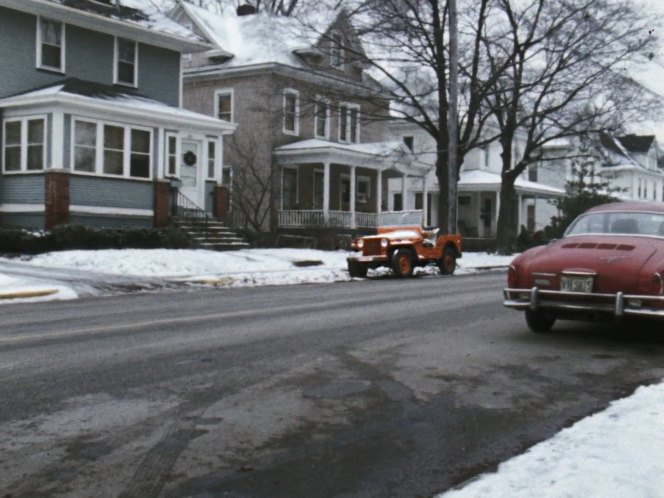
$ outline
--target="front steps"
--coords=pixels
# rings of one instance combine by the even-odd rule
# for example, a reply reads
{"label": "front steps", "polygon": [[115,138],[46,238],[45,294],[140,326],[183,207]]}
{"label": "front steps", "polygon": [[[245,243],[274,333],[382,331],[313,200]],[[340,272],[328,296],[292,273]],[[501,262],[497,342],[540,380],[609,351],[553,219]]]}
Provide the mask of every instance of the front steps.
{"label": "front steps", "polygon": [[240,237],[223,223],[217,220],[211,219],[207,221],[200,219],[181,217],[173,217],[171,221],[174,226],[188,234],[193,241],[196,247],[210,250],[223,251],[250,248],[249,244]]}

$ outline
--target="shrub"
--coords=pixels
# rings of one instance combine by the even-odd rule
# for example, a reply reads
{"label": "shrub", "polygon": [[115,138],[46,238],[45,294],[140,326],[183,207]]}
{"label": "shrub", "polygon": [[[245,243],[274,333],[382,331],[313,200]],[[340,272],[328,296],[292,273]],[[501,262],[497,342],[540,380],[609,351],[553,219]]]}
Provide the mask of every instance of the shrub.
{"label": "shrub", "polygon": [[91,228],[81,225],[60,225],[45,234],[13,229],[0,230],[0,252],[31,254],[56,250],[87,249],[112,249],[135,248],[149,249],[156,248],[190,248],[192,244],[186,234],[172,227],[161,229],[103,229]]}

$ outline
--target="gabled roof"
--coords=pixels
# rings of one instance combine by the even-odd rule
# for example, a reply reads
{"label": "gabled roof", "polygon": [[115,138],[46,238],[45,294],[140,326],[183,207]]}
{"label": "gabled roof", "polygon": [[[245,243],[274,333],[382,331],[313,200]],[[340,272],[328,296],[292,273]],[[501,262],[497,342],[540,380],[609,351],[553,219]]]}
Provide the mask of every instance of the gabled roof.
{"label": "gabled roof", "polygon": [[655,139],[655,135],[640,135],[631,134],[617,138],[626,149],[631,152],[640,153],[647,153],[650,149]]}
{"label": "gabled roof", "polygon": [[20,93],[0,100],[0,108],[57,103],[99,110],[107,113],[115,113],[129,116],[138,117],[162,124],[171,123],[194,126],[228,133],[235,129],[236,125],[216,118],[176,107],[172,107],[160,102],[116,86],[100,84],[73,78],[67,78],[57,83]]}
{"label": "gabled roof", "polygon": [[210,48],[208,43],[188,29],[180,25],[160,12],[155,3],[150,0],[98,0],[0,0],[0,6],[36,15],[46,16],[59,21],[108,34],[127,37],[142,42],[182,52],[201,51]]}
{"label": "gabled roof", "polygon": [[229,58],[222,66],[228,68],[274,63],[300,68],[310,68],[302,56],[315,54],[322,55],[318,45],[326,36],[332,26],[337,25],[344,28],[354,53],[363,53],[359,38],[355,35],[344,11],[335,10],[304,20],[261,12],[249,15],[239,16],[233,11],[228,10],[220,15],[182,0],[170,16],[177,18],[181,8],[215,46],[228,54]]}

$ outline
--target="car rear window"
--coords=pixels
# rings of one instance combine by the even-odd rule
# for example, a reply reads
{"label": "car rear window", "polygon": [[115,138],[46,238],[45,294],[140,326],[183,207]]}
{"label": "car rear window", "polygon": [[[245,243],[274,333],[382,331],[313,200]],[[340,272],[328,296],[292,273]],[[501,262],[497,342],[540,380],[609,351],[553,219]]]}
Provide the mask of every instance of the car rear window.
{"label": "car rear window", "polygon": [[574,221],[566,231],[565,236],[589,234],[611,234],[651,236],[664,237],[664,214],[658,213],[628,212],[598,212],[582,215]]}

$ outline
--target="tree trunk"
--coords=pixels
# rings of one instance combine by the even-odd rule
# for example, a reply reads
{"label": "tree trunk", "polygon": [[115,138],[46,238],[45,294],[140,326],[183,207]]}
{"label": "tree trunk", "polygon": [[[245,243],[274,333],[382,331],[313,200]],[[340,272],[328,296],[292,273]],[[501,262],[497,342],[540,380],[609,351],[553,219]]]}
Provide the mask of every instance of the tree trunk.
{"label": "tree trunk", "polygon": [[440,152],[438,154],[436,166],[436,172],[438,180],[439,188],[438,217],[438,224],[441,234],[448,233],[448,229],[449,201],[448,197],[449,185],[448,169],[447,164],[447,154]]}
{"label": "tree trunk", "polygon": [[497,245],[497,252],[500,254],[512,254],[514,250],[517,236],[517,212],[518,198],[514,184],[516,177],[508,176],[504,175],[501,183],[500,198],[500,205],[497,224],[497,235],[496,239]]}

